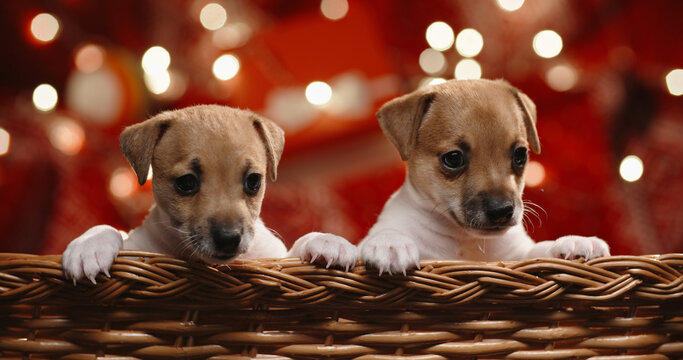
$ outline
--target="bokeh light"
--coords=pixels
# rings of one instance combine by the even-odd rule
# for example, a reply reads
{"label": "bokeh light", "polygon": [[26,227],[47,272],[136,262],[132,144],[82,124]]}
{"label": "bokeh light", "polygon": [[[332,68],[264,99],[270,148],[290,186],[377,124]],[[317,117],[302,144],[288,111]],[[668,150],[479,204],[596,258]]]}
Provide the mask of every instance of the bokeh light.
{"label": "bokeh light", "polygon": [[10,147],[11,137],[8,131],[7,132],[4,128],[0,127],[0,156],[6,155],[9,151]]}
{"label": "bokeh light", "polygon": [[58,34],[60,29],[60,25],[57,19],[54,15],[47,13],[42,13],[35,16],[32,20],[30,26],[31,33],[36,40],[47,43],[52,41],[56,38]]}
{"label": "bokeh light", "polygon": [[64,154],[72,156],[77,154],[83,147],[85,140],[85,133],[82,127],[74,121],[66,118],[61,118],[49,124],[48,134],[50,142],[53,146]]}
{"label": "bokeh light", "polygon": [[162,94],[168,90],[171,84],[171,79],[169,71],[164,71],[164,72],[152,74],[144,73],[144,81],[146,86],[150,92],[157,95]]}
{"label": "bokeh light", "polygon": [[45,112],[53,110],[56,106],[58,101],[58,94],[55,88],[48,84],[42,84],[37,86],[33,92],[33,96],[32,97],[34,106],[39,110]]}
{"label": "bokeh light", "polygon": [[153,46],[147,50],[144,54],[142,58],[142,67],[145,73],[150,74],[158,74],[166,71],[170,65],[171,59],[169,52],[164,48],[160,46]]}
{"label": "bokeh light", "polygon": [[627,155],[621,162],[619,168],[619,172],[621,177],[626,181],[630,182],[634,182],[638,180],[642,177],[644,170],[644,166],[642,160],[638,157],[634,155]]}
{"label": "bokeh light", "polygon": [[563,47],[563,43],[562,39],[560,35],[554,31],[550,30],[543,30],[538,33],[534,36],[533,43],[533,48],[537,55],[544,58],[551,58],[557,56],[561,51]]}
{"label": "bokeh light", "polygon": [[217,47],[221,49],[231,49],[245,45],[249,39],[252,33],[252,29],[247,24],[240,22],[228,24],[213,32],[212,43]]}
{"label": "bokeh light", "polygon": [[524,3],[524,0],[497,0],[498,5],[503,9],[507,11],[514,11],[520,9]]}
{"label": "bokeh light", "polygon": [[456,79],[460,80],[475,79],[479,79],[482,75],[482,71],[481,67],[478,62],[472,59],[464,59],[459,61],[455,68],[454,75]]}
{"label": "bokeh light", "polygon": [[332,96],[332,89],[327,83],[320,81],[314,81],[307,86],[305,90],[305,95],[308,102],[315,105],[322,105],[326,104],[331,100]]}
{"label": "bokeh light", "polygon": [[234,55],[230,54],[222,55],[216,59],[213,65],[213,73],[216,78],[220,80],[228,80],[234,77],[238,73],[240,68],[240,64],[239,59]]}
{"label": "bokeh light", "polygon": [[679,96],[683,94],[683,69],[675,69],[671,71],[666,75],[666,82],[668,90],[671,94],[675,96]]}
{"label": "bokeh light", "polygon": [[430,47],[436,50],[443,51],[447,50],[453,45],[454,41],[454,33],[451,27],[446,23],[441,21],[437,21],[429,25],[426,31],[426,39]]}
{"label": "bokeh light", "polygon": [[439,74],[445,69],[446,65],[446,59],[444,55],[439,51],[435,50],[431,48],[426,48],[428,49],[423,50],[419,57],[419,65],[423,71],[429,74]]}
{"label": "bokeh light", "polygon": [[468,28],[462,30],[457,36],[455,42],[456,49],[461,56],[468,57],[473,57],[477,55],[481,52],[484,43],[482,35],[475,29]]}
{"label": "bokeh light", "polygon": [[529,187],[535,187],[540,185],[544,181],[545,177],[545,170],[542,164],[536,161],[529,161],[526,167],[525,174],[525,185]]}
{"label": "bokeh light", "polygon": [[131,169],[127,167],[120,167],[115,170],[112,174],[110,178],[109,185],[109,190],[111,194],[118,198],[125,198],[130,196],[134,193],[137,188],[138,183],[135,175]]}
{"label": "bokeh light", "polygon": [[327,18],[331,20],[338,20],[344,17],[347,13],[349,9],[349,5],[347,0],[322,0],[320,4],[320,9],[323,15]]}
{"label": "bokeh light", "polygon": [[424,77],[420,82],[418,87],[421,87],[435,85],[441,84],[447,82],[447,80],[441,77]]}
{"label": "bokeh light", "polygon": [[100,46],[93,44],[85,44],[77,49],[74,58],[74,63],[77,70],[83,73],[89,74],[99,70],[103,65],[105,57],[105,50]]}
{"label": "bokeh light", "polygon": [[179,98],[186,92],[188,85],[188,80],[187,75],[181,72],[171,69],[165,74],[168,74],[169,80],[168,78],[169,84],[168,88],[159,94],[153,94],[158,96],[157,97],[166,101],[173,101]]}
{"label": "bokeh light", "polygon": [[88,73],[84,73],[76,71],[71,73],[67,80],[65,87],[65,96],[66,106],[83,120],[100,124],[110,124],[117,120],[124,110],[125,104],[125,87],[121,79],[112,69],[105,65],[94,72]]}
{"label": "bokeh light", "polygon": [[215,3],[209,3],[202,8],[200,12],[200,22],[205,29],[210,30],[215,30],[219,29],[224,26],[227,20],[227,13],[224,7],[219,4]]}
{"label": "bokeh light", "polygon": [[568,65],[561,64],[551,67],[546,73],[546,81],[549,86],[554,90],[561,92],[569,90],[575,86],[578,80],[577,71],[572,67]]}

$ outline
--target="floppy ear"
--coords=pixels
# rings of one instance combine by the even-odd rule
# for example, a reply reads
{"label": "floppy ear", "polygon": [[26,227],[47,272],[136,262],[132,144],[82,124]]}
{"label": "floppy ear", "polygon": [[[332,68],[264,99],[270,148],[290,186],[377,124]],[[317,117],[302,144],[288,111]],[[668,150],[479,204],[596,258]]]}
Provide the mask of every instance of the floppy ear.
{"label": "floppy ear", "polygon": [[284,148],[285,138],[284,131],[272,121],[259,115],[253,114],[252,117],[253,124],[265,146],[271,180],[274,181],[277,179],[277,168]]}
{"label": "floppy ear", "polygon": [[435,97],[435,92],[427,87],[423,89],[419,89],[409,94],[399,97],[388,102],[383,105],[376,114],[381,128],[385,134],[398,150],[403,161],[407,161],[409,158],[417,138],[417,133],[428,110]]}
{"label": "floppy ear", "polygon": [[166,116],[158,115],[143,122],[126,127],[119,137],[121,149],[124,155],[132,167],[137,177],[139,184],[142,185],[146,182],[150,165],[152,160],[154,149],[156,145],[170,125],[172,120]]}
{"label": "floppy ear", "polygon": [[513,89],[514,95],[518,104],[522,110],[524,123],[527,131],[527,138],[533,151],[538,154],[541,152],[540,143],[536,127],[537,119],[536,107],[532,100],[527,95],[516,89]]}

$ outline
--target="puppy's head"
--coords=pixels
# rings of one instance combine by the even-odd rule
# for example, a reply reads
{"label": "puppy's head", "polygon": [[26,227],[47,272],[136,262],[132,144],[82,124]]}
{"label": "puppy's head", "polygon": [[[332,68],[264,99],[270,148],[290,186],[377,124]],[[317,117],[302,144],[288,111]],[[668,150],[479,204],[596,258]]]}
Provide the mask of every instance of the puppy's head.
{"label": "puppy's head", "polygon": [[200,105],[179,110],[164,112],[146,121],[126,128],[120,136],[121,149],[136,173],[140,185],[145,183],[150,163],[154,173],[153,192],[156,203],[171,219],[170,224],[156,224],[179,234],[178,252],[210,262],[222,262],[233,258],[247,250],[254,235],[254,222],[258,219],[265,190],[266,173],[275,181],[277,174],[276,170],[284,145],[284,132],[272,122],[251,112],[217,105]]}
{"label": "puppy's head", "polygon": [[536,127],[536,109],[532,101],[524,94],[504,81],[476,80],[452,81],[446,83],[422,88],[414,92],[390,101],[381,107],[377,115],[381,128],[398,150],[403,160],[408,163],[408,177],[421,196],[436,204],[435,211],[442,213],[474,236],[498,236],[520,221],[523,213],[522,193],[524,185],[524,173],[529,149],[539,154],[540,148]]}

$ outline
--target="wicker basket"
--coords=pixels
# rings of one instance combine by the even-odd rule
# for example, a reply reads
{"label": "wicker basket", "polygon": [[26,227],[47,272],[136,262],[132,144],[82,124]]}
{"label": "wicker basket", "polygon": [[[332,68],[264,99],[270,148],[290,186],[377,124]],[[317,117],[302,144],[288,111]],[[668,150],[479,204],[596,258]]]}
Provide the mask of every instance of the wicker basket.
{"label": "wicker basket", "polygon": [[211,267],[154,253],[124,252],[112,268],[112,278],[98,277],[98,286],[84,281],[76,287],[63,277],[59,256],[36,256],[20,254],[0,254],[0,356],[29,359],[52,358],[75,359],[115,358],[138,359],[202,358],[221,359],[494,359],[677,359],[683,357],[683,253],[654,256],[616,256],[584,262],[553,259],[535,259],[517,262],[483,263],[460,261],[422,261],[422,268],[405,276],[381,276],[359,264],[350,272],[322,269],[295,259],[238,261],[229,265]]}

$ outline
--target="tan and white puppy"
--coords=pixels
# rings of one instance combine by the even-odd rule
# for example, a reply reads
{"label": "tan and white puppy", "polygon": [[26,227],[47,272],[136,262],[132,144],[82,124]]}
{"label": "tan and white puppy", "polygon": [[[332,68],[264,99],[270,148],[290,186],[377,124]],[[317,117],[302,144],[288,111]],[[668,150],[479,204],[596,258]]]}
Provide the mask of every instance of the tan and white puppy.
{"label": "tan and white puppy", "polygon": [[[609,255],[609,247],[604,241],[595,237],[566,236],[553,241],[534,242],[527,234],[522,224],[525,209],[522,196],[525,169],[529,149],[539,154],[540,146],[536,128],[536,109],[534,103],[524,94],[504,81],[476,80],[452,81],[443,84],[425,87],[390,101],[381,107],[377,115],[381,128],[407,163],[407,178],[403,186],[391,196],[368,235],[359,243],[359,256],[381,272],[400,273],[419,264],[419,259],[462,259],[486,261],[517,260],[536,257],[591,258]],[[357,255],[344,240],[329,234],[310,234],[299,240],[300,253],[307,257],[332,259],[331,265],[347,266],[351,260],[339,261]],[[343,250],[342,256],[333,252]]]}
{"label": "tan and white puppy", "polygon": [[150,164],[153,171],[153,192],[155,203],[141,225],[126,234],[106,225],[95,226],[71,242],[63,254],[62,262],[65,275],[75,281],[86,277],[94,283],[98,272],[107,274],[120,249],[154,251],[211,263],[224,263],[236,258],[283,257],[287,253],[284,244],[266,228],[259,216],[264,195],[266,173],[274,181],[277,176],[277,168],[284,146],[284,132],[271,121],[249,111],[216,105],[199,105],[178,110],[163,112],[141,123],[127,127],[120,136],[121,149],[132,167],[141,186],[147,181]]}

